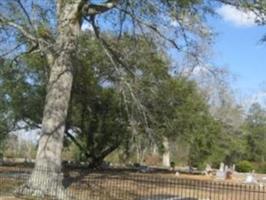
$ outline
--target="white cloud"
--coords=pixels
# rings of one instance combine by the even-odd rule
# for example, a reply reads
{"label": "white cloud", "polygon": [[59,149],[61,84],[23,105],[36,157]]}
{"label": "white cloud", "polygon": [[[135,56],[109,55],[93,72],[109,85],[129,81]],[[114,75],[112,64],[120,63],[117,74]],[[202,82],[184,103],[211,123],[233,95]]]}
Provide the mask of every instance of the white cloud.
{"label": "white cloud", "polygon": [[223,20],[231,23],[236,26],[241,27],[251,27],[256,25],[255,21],[257,17],[256,16],[253,12],[245,10],[241,10],[229,5],[223,5],[217,9],[217,13],[223,18]]}

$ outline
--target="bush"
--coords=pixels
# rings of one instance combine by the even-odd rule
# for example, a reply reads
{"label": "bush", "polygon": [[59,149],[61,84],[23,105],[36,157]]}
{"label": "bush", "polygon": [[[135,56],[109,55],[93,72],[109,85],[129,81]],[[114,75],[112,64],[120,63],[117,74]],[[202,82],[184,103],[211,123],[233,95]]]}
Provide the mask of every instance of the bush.
{"label": "bush", "polygon": [[134,163],[133,166],[138,168],[139,167],[142,165],[139,163]]}
{"label": "bush", "polygon": [[236,170],[239,172],[249,172],[255,169],[254,168],[254,167],[252,163],[246,160],[242,160],[244,161],[239,161],[236,165]]}
{"label": "bush", "polygon": [[170,167],[174,169],[176,165],[174,161],[171,161],[170,163]]}

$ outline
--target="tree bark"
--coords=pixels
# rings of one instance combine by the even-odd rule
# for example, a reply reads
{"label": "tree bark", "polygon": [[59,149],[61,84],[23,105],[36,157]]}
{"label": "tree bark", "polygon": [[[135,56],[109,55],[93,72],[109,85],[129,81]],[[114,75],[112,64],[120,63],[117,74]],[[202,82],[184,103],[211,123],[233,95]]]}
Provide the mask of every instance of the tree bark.
{"label": "tree bark", "polygon": [[78,18],[79,6],[80,0],[73,0],[71,1],[66,1],[64,4],[59,1],[57,9],[61,11],[56,13],[58,13],[58,33],[55,51],[52,60],[50,54],[47,58],[50,64],[50,72],[45,105],[43,114],[42,127],[42,133],[39,142],[35,166],[32,174],[26,185],[20,188],[17,192],[22,194],[41,197],[47,196],[54,196],[58,199],[67,199],[62,185],[61,162],[61,157],[65,128],[65,124],[67,116],[73,80],[73,56],[76,46],[76,39],[80,30],[80,22]]}

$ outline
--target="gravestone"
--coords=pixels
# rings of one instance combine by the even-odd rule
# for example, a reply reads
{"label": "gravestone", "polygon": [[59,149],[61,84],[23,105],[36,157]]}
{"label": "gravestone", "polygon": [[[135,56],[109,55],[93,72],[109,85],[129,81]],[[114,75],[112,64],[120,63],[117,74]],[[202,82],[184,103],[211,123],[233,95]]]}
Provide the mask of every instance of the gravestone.
{"label": "gravestone", "polygon": [[232,165],[232,169],[235,173],[235,164]]}
{"label": "gravestone", "polygon": [[224,167],[224,171],[227,172],[229,168],[228,165],[225,165]]}
{"label": "gravestone", "polygon": [[213,171],[212,167],[208,164],[207,164],[205,169],[204,174],[208,176],[209,175],[211,175]]}
{"label": "gravestone", "polygon": [[224,171],[225,167],[225,166],[223,162],[220,163],[219,171]]}
{"label": "gravestone", "polygon": [[220,163],[220,168],[219,169],[216,173],[216,179],[221,180],[225,180],[226,173],[225,172],[225,167],[223,162]]}
{"label": "gravestone", "polygon": [[175,176],[180,176],[180,173],[177,171],[175,174]]}
{"label": "gravestone", "polygon": [[247,174],[246,178],[245,179],[244,183],[251,184],[256,184],[257,182],[256,178],[254,174],[254,172]]}

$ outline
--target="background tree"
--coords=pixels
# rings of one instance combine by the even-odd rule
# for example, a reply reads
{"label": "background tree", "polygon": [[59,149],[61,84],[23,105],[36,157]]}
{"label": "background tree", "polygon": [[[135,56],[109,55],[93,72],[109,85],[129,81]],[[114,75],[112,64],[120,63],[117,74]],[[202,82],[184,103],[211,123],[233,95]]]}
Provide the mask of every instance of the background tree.
{"label": "background tree", "polygon": [[265,162],[266,150],[265,152],[266,136],[266,114],[265,109],[264,109],[257,103],[253,104],[252,104],[249,110],[248,115],[246,119],[245,126],[246,135],[248,148],[247,153],[248,151],[248,157],[250,161]]}

